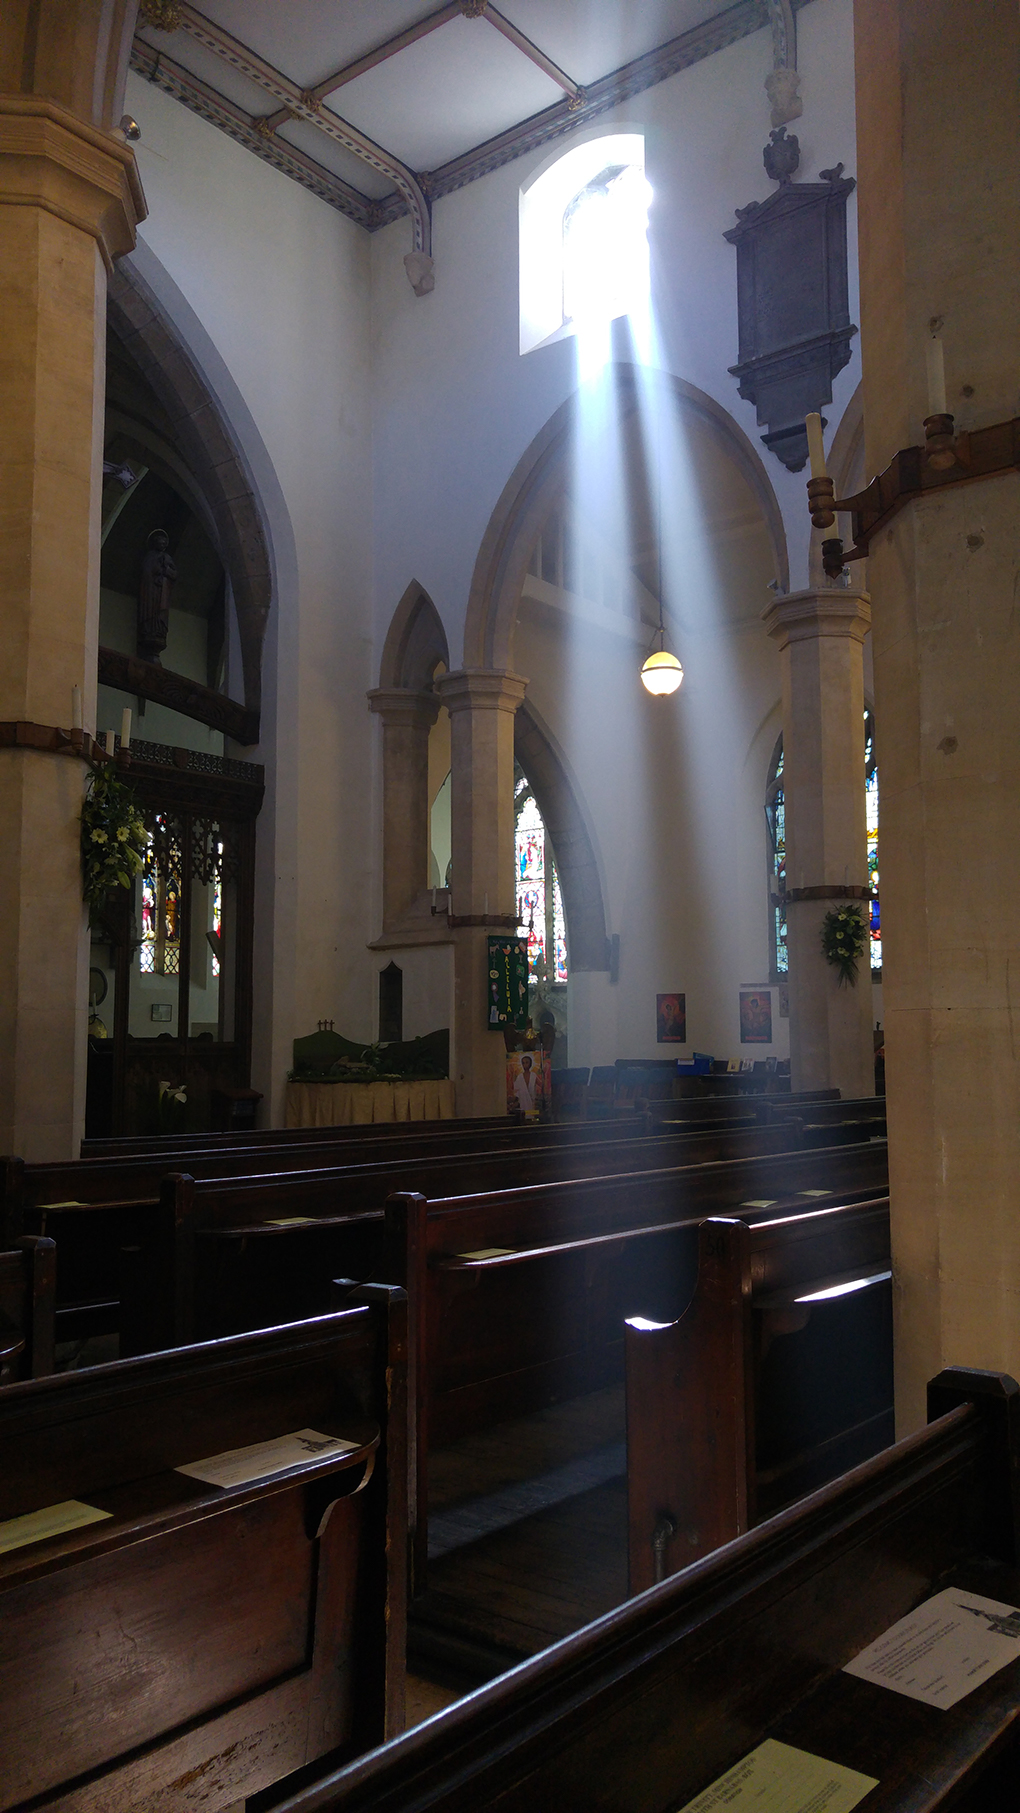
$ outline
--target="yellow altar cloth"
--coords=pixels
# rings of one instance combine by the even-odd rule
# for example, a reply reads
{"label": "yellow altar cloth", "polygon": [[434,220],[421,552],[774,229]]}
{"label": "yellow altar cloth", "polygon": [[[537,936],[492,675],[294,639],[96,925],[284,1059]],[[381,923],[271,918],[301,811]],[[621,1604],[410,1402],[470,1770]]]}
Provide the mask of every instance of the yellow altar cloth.
{"label": "yellow altar cloth", "polygon": [[451,1079],[403,1082],[349,1083],[289,1081],[286,1092],[286,1128],[324,1127],[404,1121],[447,1120],[455,1117],[455,1087]]}

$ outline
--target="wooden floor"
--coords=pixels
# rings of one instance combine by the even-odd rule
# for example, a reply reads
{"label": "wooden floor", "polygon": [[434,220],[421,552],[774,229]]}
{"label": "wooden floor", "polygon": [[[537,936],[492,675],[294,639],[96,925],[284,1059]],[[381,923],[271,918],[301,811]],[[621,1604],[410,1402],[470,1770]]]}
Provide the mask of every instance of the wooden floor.
{"label": "wooden floor", "polygon": [[430,1555],[427,1590],[412,1606],[409,1658],[417,1676],[430,1677],[439,1665],[438,1682],[462,1681],[466,1688],[530,1656],[619,1604],[627,1594],[626,1495],[622,1388],[613,1387],[493,1428],[436,1454],[430,1464]]}

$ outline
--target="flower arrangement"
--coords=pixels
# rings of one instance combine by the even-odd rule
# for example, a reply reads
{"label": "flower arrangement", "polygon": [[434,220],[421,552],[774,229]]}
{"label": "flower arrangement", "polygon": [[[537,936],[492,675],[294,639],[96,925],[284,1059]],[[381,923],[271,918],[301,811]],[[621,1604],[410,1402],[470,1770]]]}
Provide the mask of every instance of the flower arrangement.
{"label": "flower arrangement", "polygon": [[857,905],[847,904],[826,913],[822,923],[821,940],[824,957],[839,971],[839,986],[854,986],[857,980],[858,964],[868,945],[867,926]]}
{"label": "flower arrangement", "polygon": [[179,1132],[183,1130],[187,1098],[186,1087],[162,1080],[158,1085],[157,1116],[159,1134]]}
{"label": "flower arrangement", "polygon": [[146,827],[135,803],[131,789],[116,777],[112,762],[93,771],[81,812],[81,840],[83,879],[83,896],[94,916],[115,887],[130,887],[143,862],[147,839]]}

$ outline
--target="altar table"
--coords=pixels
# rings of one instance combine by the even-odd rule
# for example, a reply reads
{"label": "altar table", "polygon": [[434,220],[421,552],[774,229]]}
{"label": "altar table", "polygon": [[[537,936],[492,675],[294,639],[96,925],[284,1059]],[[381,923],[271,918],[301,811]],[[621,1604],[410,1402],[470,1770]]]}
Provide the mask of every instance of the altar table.
{"label": "altar table", "polygon": [[401,1121],[445,1120],[455,1118],[455,1086],[451,1079],[419,1081],[362,1083],[289,1081],[286,1092],[286,1128],[322,1127]]}

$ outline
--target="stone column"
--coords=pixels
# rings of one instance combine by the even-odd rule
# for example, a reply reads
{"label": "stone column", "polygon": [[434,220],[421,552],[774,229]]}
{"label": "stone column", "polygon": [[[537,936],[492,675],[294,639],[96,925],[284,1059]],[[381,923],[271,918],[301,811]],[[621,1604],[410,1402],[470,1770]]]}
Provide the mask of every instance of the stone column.
{"label": "stone column", "polygon": [[762,615],[781,652],[790,1011],[791,1079],[794,1090],[837,1086],[847,1098],[874,1093],[870,957],[865,951],[855,985],[840,985],[837,972],[821,952],[821,926],[827,912],[847,900],[867,900],[867,860],[864,744],[863,641],[871,621],[868,598],[836,586],[779,597]]}
{"label": "stone column", "polygon": [[439,700],[434,694],[395,688],[379,688],[368,693],[371,709],[383,719],[383,933],[392,931],[426,890],[429,872],[428,743],[430,729],[438,714]]}
{"label": "stone column", "polygon": [[[896,1310],[897,1408],[902,1434],[924,1421],[924,1382],[948,1363],[1020,1373],[1020,751],[1017,677],[1020,658],[1020,474],[1011,472],[922,495],[892,515],[872,542],[869,560],[882,811],[883,986]],[[867,470],[879,474],[902,447],[922,444],[926,399],[924,340],[930,318],[942,317],[948,407],[963,430],[1015,417],[1020,363],[1020,13],[1007,0],[858,0],[855,6],[862,341]]]}
{"label": "stone column", "polygon": [[514,870],[514,714],[523,699],[527,682],[515,674],[491,670],[467,669],[441,676],[435,685],[451,717],[452,823],[452,915],[462,923],[455,927],[453,1062],[459,1115],[480,1116],[505,1112],[505,1046],[501,1035],[488,1028],[487,935],[509,929],[516,913]]}
{"label": "stone column", "polygon": [[[106,280],[114,257],[129,249],[146,208],[128,145],[54,101],[23,93],[0,93],[0,423],[0,720],[69,727],[73,684],[82,689],[85,727],[94,730],[99,596],[99,520],[104,417]],[[81,892],[78,819],[86,770],[74,758],[20,747],[2,747],[0,759],[0,1148],[31,1160],[74,1156],[84,1125],[88,942]],[[89,24],[102,41],[105,7],[67,7],[62,38],[56,16],[35,21],[40,38],[47,36],[49,93],[61,93],[60,70],[49,67],[60,45],[90,101],[103,85],[89,67]],[[0,50],[0,76],[11,73],[8,52],[17,34],[19,7],[14,3]],[[89,14],[76,38],[72,15]]]}

